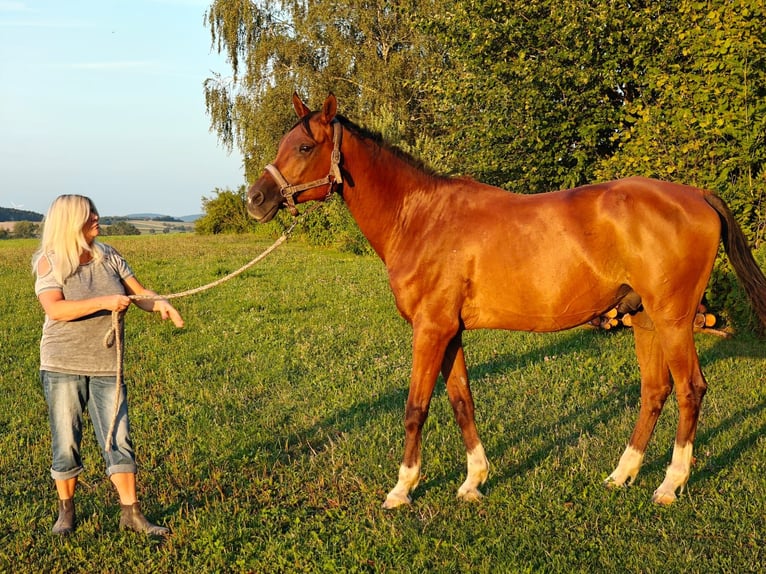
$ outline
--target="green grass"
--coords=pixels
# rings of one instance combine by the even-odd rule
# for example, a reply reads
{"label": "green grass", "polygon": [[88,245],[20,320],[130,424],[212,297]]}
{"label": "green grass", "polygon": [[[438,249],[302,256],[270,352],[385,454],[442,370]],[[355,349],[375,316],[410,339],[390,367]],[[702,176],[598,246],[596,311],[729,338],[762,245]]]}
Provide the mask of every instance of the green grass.
{"label": "green grass", "polygon": [[[465,340],[480,432],[492,466],[483,501],[474,505],[455,498],[465,472],[465,453],[442,385],[438,385],[424,433],[423,478],[410,507],[385,512],[379,506],[395,481],[403,445],[403,414],[410,368],[410,327],[397,315],[381,262],[371,257],[357,257],[289,242],[248,272],[208,292],[175,301],[188,323],[183,331],[135,308],[126,317],[126,371],[139,467],[139,492],[148,517],[173,528],[166,542],[117,531],[119,507],[88,424],[84,444],[86,467],[77,496],[79,529],[65,540],[51,536],[56,497],[49,475],[49,431],[37,371],[39,333],[43,315],[33,293],[29,261],[34,241],[0,241],[0,286],[3,324],[0,335],[0,572],[757,572],[766,560],[766,398],[764,342],[742,336],[729,341],[702,335],[697,340],[710,388],[703,407],[696,447],[696,463],[687,490],[671,508],[657,507],[649,501],[668,464],[678,414],[674,400],[668,401],[635,486],[612,491],[601,486],[622,452],[637,416],[639,387],[630,331],[608,333],[582,329],[547,335],[493,331],[467,333]],[[238,268],[271,244],[255,237],[164,235],[107,238],[126,256],[143,283],[165,294],[210,282]]]}

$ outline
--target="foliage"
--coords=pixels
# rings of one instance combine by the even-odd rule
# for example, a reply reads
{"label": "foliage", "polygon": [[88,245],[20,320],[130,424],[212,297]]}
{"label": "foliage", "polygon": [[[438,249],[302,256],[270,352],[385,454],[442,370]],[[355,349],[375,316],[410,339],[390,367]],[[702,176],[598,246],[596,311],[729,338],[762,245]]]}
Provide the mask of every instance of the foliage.
{"label": "foliage", "polygon": [[171,223],[182,223],[183,221],[184,220],[171,216],[160,216],[156,217],[153,217],[149,219],[152,221],[164,222]]}
{"label": "foliage", "polygon": [[[39,330],[44,315],[34,297],[28,263],[37,242],[13,240],[0,243],[0,291],[5,293],[0,344],[0,468],[0,571],[17,572],[430,572],[760,572],[766,533],[763,509],[766,504],[766,388],[763,384],[763,342],[739,337],[727,341],[699,334],[697,340],[710,388],[703,404],[691,481],[674,507],[660,508],[648,502],[668,463],[678,415],[673,397],[667,403],[637,482],[629,489],[607,490],[600,484],[615,465],[639,412],[638,375],[630,332],[610,333],[582,329],[547,335],[493,331],[467,333],[465,341],[480,430],[491,464],[485,499],[476,504],[461,503],[454,496],[465,474],[465,453],[442,382],[438,384],[424,432],[424,474],[411,506],[388,513],[379,506],[394,482],[403,447],[403,412],[409,378],[411,329],[398,317],[383,266],[375,257],[355,257],[290,241],[248,272],[216,289],[174,302],[188,323],[182,331],[134,308],[126,316],[126,371],[143,509],[150,518],[173,529],[167,542],[118,531],[119,502],[107,477],[89,422],[84,429],[85,470],[77,496],[79,527],[70,538],[51,537],[56,495],[49,476],[50,448],[47,415],[37,373]],[[112,239],[145,285],[165,294],[195,287],[234,270],[270,243],[250,236],[145,235]]]}
{"label": "foliage", "polygon": [[21,239],[37,237],[40,231],[40,224],[29,221],[19,221],[15,223],[13,231],[13,237]]}
{"label": "foliage", "polygon": [[256,225],[255,221],[248,216],[246,205],[246,196],[247,190],[246,186],[241,186],[237,191],[216,189],[214,191],[215,196],[201,199],[204,215],[195,221],[195,231],[200,234],[239,233],[245,233],[253,231]]}
{"label": "foliage", "polygon": [[205,83],[207,107],[212,127],[228,146],[236,145],[243,153],[246,173],[251,179],[274,157],[280,137],[296,120],[288,101],[295,90],[309,101],[317,101],[332,91],[343,101],[345,114],[384,134],[392,143],[408,145],[416,139],[422,126],[411,121],[422,113],[419,97],[408,83],[420,77],[431,54],[429,37],[413,25],[412,14],[422,15],[429,2],[377,0],[353,0],[349,2],[285,0],[214,0],[207,14],[214,47],[225,54],[232,67],[232,78],[216,75]]}
{"label": "foliage", "polygon": [[604,161],[597,173],[602,177],[616,177],[639,174],[683,182],[714,190],[726,200],[756,246],[766,238],[766,37],[763,32],[766,7],[763,3],[744,0],[732,2],[702,2],[686,0],[678,2],[676,18],[664,24],[665,39],[655,56],[647,60],[647,68],[641,97],[625,102],[624,114],[629,121],[614,136],[619,145],[617,153]]}
{"label": "foliage", "polygon": [[[318,104],[329,90],[339,95],[342,112],[442,171],[465,174],[515,192],[539,192],[625,176],[644,175],[710,188],[726,200],[754,246],[763,245],[766,234],[766,50],[763,24],[766,14],[763,1],[675,0],[626,2],[565,0],[483,0],[404,2],[377,0],[339,4],[328,0],[268,2],[214,0],[207,17],[215,47],[227,54],[235,75],[227,82],[215,77],[206,86],[211,124],[225,142],[241,148],[250,180],[274,157],[279,139],[294,121],[288,98],[294,89]],[[352,250],[368,249],[355,226],[335,208],[311,217],[307,234],[315,244],[349,244]],[[731,318],[748,318],[727,265],[719,258],[707,297]]]}
{"label": "foliage", "polygon": [[[724,321],[730,326],[740,330],[748,330],[752,332],[763,332],[762,328],[755,313],[750,306],[745,292],[725,257],[720,257],[715,263],[711,280],[711,285],[706,294],[706,298],[709,308],[719,310]],[[754,256],[762,269],[766,269],[766,243],[762,243],[754,252]]]}
{"label": "foliage", "polygon": [[372,254],[373,251],[367,240],[361,232],[339,197],[334,196],[320,209],[307,214],[297,230],[298,234],[305,236],[310,245],[321,246],[334,246],[344,252],[359,254]]}
{"label": "foliage", "polygon": [[480,180],[524,194],[580,185],[593,180],[596,164],[616,151],[612,134],[622,126],[624,104],[641,91],[642,62],[635,56],[661,42],[661,31],[667,10],[664,3],[583,2],[576,0],[549,2],[476,0],[454,3],[451,8],[440,12],[428,25],[438,44],[445,46],[443,64],[427,75],[422,91],[437,110],[434,114],[444,143],[450,150],[450,171],[466,171]]}
{"label": "foliage", "polygon": [[133,224],[124,220],[119,220],[105,227],[102,231],[102,235],[140,235],[140,230]]}

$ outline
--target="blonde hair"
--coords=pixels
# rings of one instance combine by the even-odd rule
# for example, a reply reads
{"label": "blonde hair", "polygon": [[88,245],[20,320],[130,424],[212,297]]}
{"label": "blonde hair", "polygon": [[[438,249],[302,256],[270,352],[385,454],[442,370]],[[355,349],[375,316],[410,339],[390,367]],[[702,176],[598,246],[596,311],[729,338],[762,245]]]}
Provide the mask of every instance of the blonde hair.
{"label": "blonde hair", "polygon": [[52,266],[52,271],[57,281],[61,284],[76,271],[80,264],[80,255],[84,252],[89,252],[94,259],[99,259],[103,253],[94,241],[92,246],[88,244],[83,233],[83,228],[90,218],[92,213],[98,213],[92,201],[85,196],[70,194],[60,196],[53,201],[44,219],[42,236],[40,246],[34,255],[32,260],[33,270],[36,274],[38,263],[42,257],[47,257]]}

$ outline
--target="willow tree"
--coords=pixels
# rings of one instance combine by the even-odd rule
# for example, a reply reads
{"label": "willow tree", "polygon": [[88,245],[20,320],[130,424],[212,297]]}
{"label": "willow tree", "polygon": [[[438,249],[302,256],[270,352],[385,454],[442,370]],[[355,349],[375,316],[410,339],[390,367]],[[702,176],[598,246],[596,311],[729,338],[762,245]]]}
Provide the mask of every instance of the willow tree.
{"label": "willow tree", "polygon": [[[252,181],[274,157],[280,138],[296,120],[289,101],[295,90],[310,104],[318,105],[330,91],[335,93],[342,103],[344,114],[368,128],[382,133],[386,140],[411,151],[432,141],[424,127],[422,99],[415,94],[416,79],[432,67],[426,66],[431,54],[429,38],[420,32],[412,15],[425,14],[434,2],[411,0],[352,0],[341,3],[331,0],[214,0],[206,15],[214,49],[226,55],[232,71],[231,75],[216,75],[205,83],[206,104],[212,128],[228,148],[237,147],[243,155],[246,178]],[[335,203],[311,215],[305,233],[317,243],[339,243],[354,251],[362,251],[367,244],[345,210]]]}
{"label": "willow tree", "polygon": [[212,127],[226,145],[239,147],[244,156],[246,175],[252,179],[273,157],[280,137],[295,120],[290,104],[290,96],[295,90],[308,102],[321,102],[329,92],[335,93],[342,103],[345,114],[369,128],[381,132],[390,141],[404,145],[417,140],[419,131],[420,101],[412,91],[412,81],[421,74],[428,56],[428,38],[419,32],[410,16],[429,4],[412,0],[393,1],[379,0],[337,2],[333,0],[214,0],[206,14],[214,48],[226,55],[232,69],[231,76],[216,75],[205,83],[206,101]]}

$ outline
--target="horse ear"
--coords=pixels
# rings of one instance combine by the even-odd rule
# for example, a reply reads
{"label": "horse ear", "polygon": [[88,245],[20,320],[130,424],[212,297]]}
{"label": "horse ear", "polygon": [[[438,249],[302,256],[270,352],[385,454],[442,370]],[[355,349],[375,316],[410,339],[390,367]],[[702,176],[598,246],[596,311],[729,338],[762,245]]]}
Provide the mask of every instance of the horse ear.
{"label": "horse ear", "polygon": [[333,93],[330,93],[326,99],[323,105],[321,113],[322,115],[322,122],[326,124],[330,124],[336,115],[337,109],[337,102],[336,98]]}
{"label": "horse ear", "polygon": [[297,115],[301,119],[306,116],[310,113],[310,109],[306,106],[296,92],[294,92],[292,98],[293,106]]}

